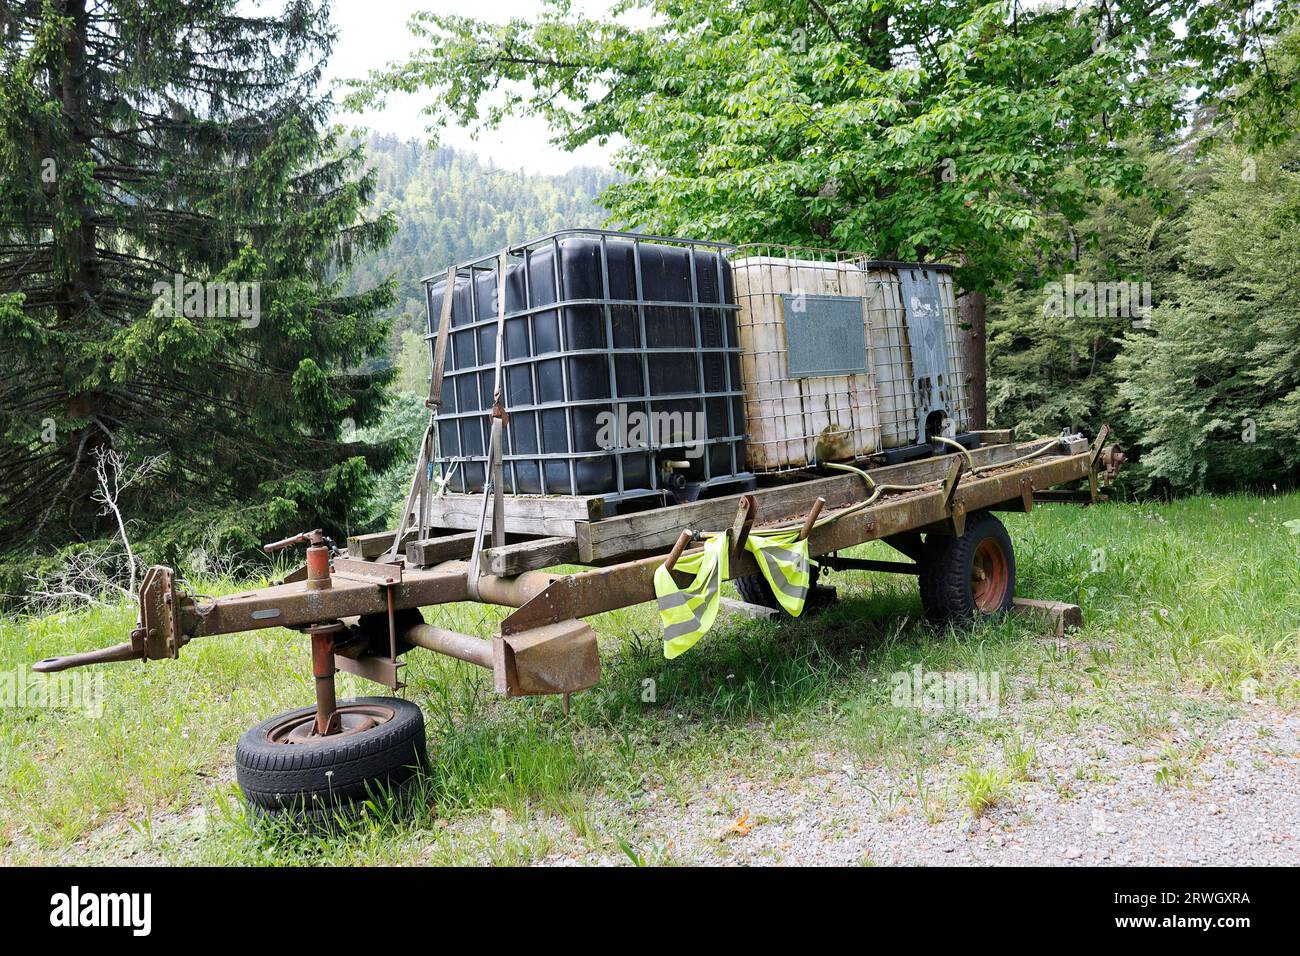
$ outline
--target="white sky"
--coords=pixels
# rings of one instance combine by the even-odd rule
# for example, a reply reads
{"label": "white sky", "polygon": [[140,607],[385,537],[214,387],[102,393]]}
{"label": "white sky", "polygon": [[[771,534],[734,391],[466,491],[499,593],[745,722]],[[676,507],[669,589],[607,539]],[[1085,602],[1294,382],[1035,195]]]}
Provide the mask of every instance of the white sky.
{"label": "white sky", "polygon": [[[406,26],[410,14],[421,10],[467,15],[501,23],[513,17],[531,17],[543,7],[539,0],[337,0],[333,1],[330,14],[339,34],[326,71],[330,81],[363,77],[372,69],[405,58],[417,45]],[[612,149],[589,145],[574,153],[565,152],[550,143],[546,124],[532,118],[507,120],[496,132],[484,132],[474,141],[468,131],[448,124],[439,135],[439,143],[474,152],[502,167],[541,173],[560,173],[578,165],[609,166]],[[335,117],[343,124],[425,140],[427,119],[419,113],[429,97],[418,95],[390,95],[385,109],[360,115],[339,111]],[[574,8],[593,15],[607,8],[603,0],[576,0]],[[336,103],[342,99],[342,91],[335,90]]]}

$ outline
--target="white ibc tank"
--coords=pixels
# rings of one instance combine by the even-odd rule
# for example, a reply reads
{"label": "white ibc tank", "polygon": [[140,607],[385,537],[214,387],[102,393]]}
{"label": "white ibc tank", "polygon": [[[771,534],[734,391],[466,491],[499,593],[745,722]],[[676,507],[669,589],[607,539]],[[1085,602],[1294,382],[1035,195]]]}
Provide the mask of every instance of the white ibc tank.
{"label": "white ibc tank", "polygon": [[959,361],[959,329],[950,269],[944,266],[873,262],[847,253],[768,246],[749,246],[738,249],[732,259],[745,392],[745,415],[750,468],[757,472],[776,472],[866,457],[888,449],[918,444],[939,427],[953,434],[967,429],[966,381]]}
{"label": "white ibc tank", "polygon": [[[800,256],[771,254],[797,251],[764,247],[744,247],[732,261],[745,392],[745,414],[749,463],[754,472],[770,472],[803,468],[819,462],[849,460],[878,451],[881,437],[877,395],[866,359],[868,275],[850,257],[832,253]],[[812,370],[832,374],[809,374],[808,353],[815,360],[817,343],[796,339],[792,372],[790,337],[812,325],[833,305],[835,332],[842,336],[855,326],[859,355],[845,355],[841,363]]]}

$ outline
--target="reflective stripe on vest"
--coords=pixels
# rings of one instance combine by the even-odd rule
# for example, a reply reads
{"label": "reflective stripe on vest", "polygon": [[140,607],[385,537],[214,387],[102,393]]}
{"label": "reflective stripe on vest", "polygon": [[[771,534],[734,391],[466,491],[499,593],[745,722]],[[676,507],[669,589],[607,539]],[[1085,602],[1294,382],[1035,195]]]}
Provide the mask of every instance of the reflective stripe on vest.
{"label": "reflective stripe on vest", "polygon": [[808,540],[799,540],[799,531],[779,532],[751,532],[746,541],[746,548],[755,556],[761,572],[781,606],[793,617],[801,616],[810,585]]}
{"label": "reflective stripe on vest", "polygon": [[656,569],[654,583],[660,617],[664,633],[664,656],[668,659],[675,658],[695,644],[711,627],[719,610],[721,585],[728,575],[729,533],[724,531],[707,537],[702,551],[680,556],[674,569],[695,576],[686,588],[679,588],[669,571],[663,565]]}

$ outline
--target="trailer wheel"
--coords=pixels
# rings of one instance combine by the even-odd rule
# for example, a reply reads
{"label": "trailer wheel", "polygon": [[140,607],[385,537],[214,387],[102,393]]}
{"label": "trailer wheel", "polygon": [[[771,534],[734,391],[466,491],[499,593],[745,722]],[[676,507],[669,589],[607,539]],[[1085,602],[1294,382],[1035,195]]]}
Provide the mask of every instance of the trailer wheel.
{"label": "trailer wheel", "polygon": [[313,819],[340,809],[346,810],[378,785],[395,786],[411,778],[424,763],[426,750],[423,714],[417,704],[396,698],[363,697],[339,702],[338,708],[343,728],[340,733],[322,737],[314,734],[315,707],[298,708],[265,720],[246,731],[237,743],[235,755],[238,783],[248,802],[260,810],[297,812]]}
{"label": "trailer wheel", "polygon": [[[778,601],[769,584],[761,573],[735,577],[731,580],[742,600],[747,603],[776,610],[785,618],[792,617]],[[815,613],[830,605],[835,599],[835,588],[817,584],[820,568],[814,564],[810,568],[810,589],[806,599],[804,614]]]}
{"label": "trailer wheel", "polygon": [[1004,613],[1012,607],[1015,585],[1015,559],[1011,539],[1002,522],[990,512],[975,512],[967,517],[964,532],[960,537],[932,535],[926,539],[927,554],[919,580],[922,602],[927,618],[940,623],[952,619],[967,620]]}

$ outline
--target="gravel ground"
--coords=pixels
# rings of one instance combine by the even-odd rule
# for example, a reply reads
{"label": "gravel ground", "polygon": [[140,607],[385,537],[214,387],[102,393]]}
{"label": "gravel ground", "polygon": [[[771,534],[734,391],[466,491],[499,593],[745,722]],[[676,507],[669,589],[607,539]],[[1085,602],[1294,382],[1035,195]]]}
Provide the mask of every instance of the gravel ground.
{"label": "gravel ground", "polygon": [[[813,754],[813,771],[782,781],[752,765],[694,780],[690,802],[658,788],[634,800],[592,807],[595,828],[616,827],[592,848],[561,817],[536,812],[522,820],[502,809],[452,820],[438,826],[481,863],[528,862],[544,865],[627,865],[629,851],[652,863],[665,862],[708,865],[1300,865],[1300,716],[1258,701],[1239,716],[1220,721],[1169,714],[1173,731],[1135,743],[1093,715],[1077,733],[1035,737],[1027,773],[994,806],[974,818],[964,804],[956,778],[971,763],[954,755],[929,766],[921,794],[914,773],[863,762],[850,751],[826,748]],[[209,820],[204,806],[153,816],[148,838],[117,817],[57,855],[57,863],[109,862],[144,865],[181,861],[206,837]],[[403,863],[446,862],[423,839],[408,847]],[[1004,752],[992,744],[977,762],[980,767],[1005,766]],[[620,852],[612,833],[620,834],[627,849]]]}
{"label": "gravel ground", "polygon": [[[1300,717],[1257,703],[1248,713],[1216,727],[1178,730],[1172,739],[1131,746],[1106,726],[1094,726],[1075,736],[1035,741],[1036,755],[1026,778],[979,818],[972,818],[952,792],[951,782],[966,764],[935,765],[925,774],[928,794],[948,793],[943,811],[926,813],[917,797],[915,779],[857,763],[848,753],[817,753],[817,774],[785,783],[724,776],[703,783],[698,799],[685,806],[669,806],[662,794],[648,793],[637,805],[624,808],[637,820],[636,850],[649,858],[704,864],[840,865],[870,863],[885,865],[1294,865],[1300,862]],[[627,862],[607,855],[553,853],[542,864]],[[1178,762],[1160,778],[1160,768],[1170,766],[1166,745],[1192,757]],[[746,824],[735,825],[737,806],[749,814]]]}

